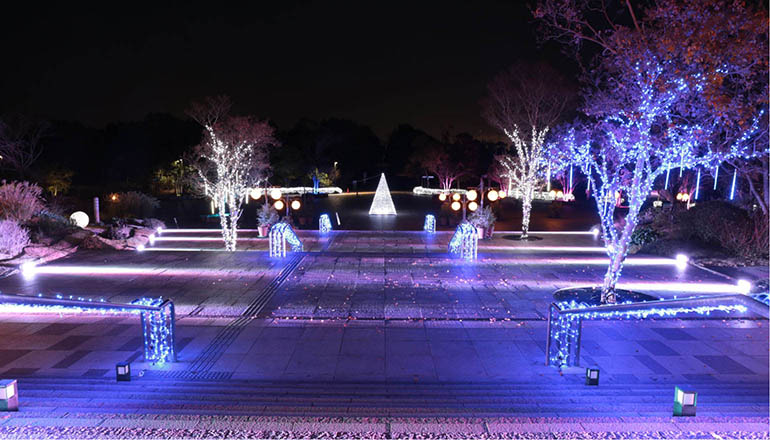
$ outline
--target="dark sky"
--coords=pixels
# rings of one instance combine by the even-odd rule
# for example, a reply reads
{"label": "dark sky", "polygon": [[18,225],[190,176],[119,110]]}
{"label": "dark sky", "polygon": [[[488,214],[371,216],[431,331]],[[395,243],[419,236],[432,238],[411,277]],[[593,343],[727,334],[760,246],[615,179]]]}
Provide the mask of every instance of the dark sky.
{"label": "dark sky", "polygon": [[231,95],[238,113],[250,113],[274,120],[281,128],[287,128],[302,117],[321,119],[331,117],[348,118],[371,126],[382,138],[400,123],[409,123],[436,135],[451,127],[453,133],[464,131],[485,137],[493,132],[480,117],[479,101],[490,77],[518,59],[560,61],[557,50],[540,51],[536,43],[534,25],[525,3],[518,1],[415,1],[409,2],[387,1],[330,2],[326,1],[276,2],[270,7],[254,1],[248,6],[221,6],[212,1],[195,7],[178,2],[163,6],[125,2],[103,2],[96,8],[63,1],[52,5],[30,4],[14,11],[6,10],[0,18],[0,33],[4,54],[0,77],[0,112],[17,111],[48,119],[78,120],[97,127],[113,121],[140,119],[149,112],[170,112],[180,116],[191,100],[219,93]]}

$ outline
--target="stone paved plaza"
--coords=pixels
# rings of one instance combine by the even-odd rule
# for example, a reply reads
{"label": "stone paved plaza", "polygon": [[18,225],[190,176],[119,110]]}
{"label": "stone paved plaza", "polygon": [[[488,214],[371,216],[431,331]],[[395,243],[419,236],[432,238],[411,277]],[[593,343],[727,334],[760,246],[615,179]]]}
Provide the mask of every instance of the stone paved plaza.
{"label": "stone paved plaza", "polygon": [[[300,233],[306,251],[280,260],[266,257],[267,242],[244,230],[240,253],[220,253],[216,232],[172,231],[145,252],[84,251],[40,267],[36,276],[27,280],[19,274],[0,280],[2,293],[76,296],[124,303],[143,296],[164,296],[176,304],[178,362],[159,367],[143,362],[139,317],[3,314],[0,324],[0,377],[19,378],[22,411],[0,416],[0,435],[49,434],[53,426],[82,426],[70,433],[109,435],[111,429],[165,427],[185,436],[188,429],[215,429],[208,417],[231,417],[216,429],[250,425],[249,432],[288,431],[291,424],[316,423],[307,432],[339,432],[320,422],[325,417],[339,417],[342,431],[399,436],[399,423],[427,432],[446,432],[445,419],[416,421],[408,417],[451,417],[460,433],[479,432],[491,438],[502,423],[509,432],[578,432],[603,431],[666,432],[675,437],[703,431],[740,432],[767,438],[768,404],[768,321],[751,313],[648,320],[585,322],[580,363],[601,369],[601,385],[597,388],[582,385],[584,369],[571,368],[561,372],[545,365],[546,317],[553,291],[566,286],[597,284],[604,272],[606,260],[598,242],[589,234],[542,234],[542,241],[513,242],[505,231],[480,244],[478,262],[466,263],[446,255],[449,233],[389,232],[336,232],[320,238],[314,231]],[[664,298],[737,292],[734,281],[694,266],[678,269],[673,260],[634,254],[624,270],[620,285]],[[698,417],[688,420],[670,418],[674,384],[698,391]],[[114,383],[114,364],[131,360],[134,374],[131,383]]]}

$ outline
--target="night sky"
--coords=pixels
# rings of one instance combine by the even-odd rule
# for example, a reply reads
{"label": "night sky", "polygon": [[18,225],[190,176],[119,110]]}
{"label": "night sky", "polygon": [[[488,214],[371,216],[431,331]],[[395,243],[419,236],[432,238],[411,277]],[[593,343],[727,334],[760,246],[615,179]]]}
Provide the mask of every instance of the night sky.
{"label": "night sky", "polygon": [[491,76],[517,60],[547,60],[558,68],[561,58],[556,47],[538,48],[532,17],[524,1],[468,2],[279,2],[267,7],[257,2],[245,7],[220,6],[211,1],[196,7],[178,3],[163,6],[105,2],[98,8],[80,6],[71,1],[48,6],[28,5],[0,16],[0,37],[3,41],[4,61],[0,74],[0,113],[19,112],[46,119],[80,121],[97,127],[113,121],[137,120],[152,112],[168,112],[181,117],[190,101],[207,95],[228,94],[236,103],[235,111],[271,119],[282,128],[288,128],[300,118],[348,118],[371,126],[382,139],[399,123],[408,123],[438,136],[445,130],[455,133],[464,131],[483,138],[496,134],[480,117],[479,101]]}

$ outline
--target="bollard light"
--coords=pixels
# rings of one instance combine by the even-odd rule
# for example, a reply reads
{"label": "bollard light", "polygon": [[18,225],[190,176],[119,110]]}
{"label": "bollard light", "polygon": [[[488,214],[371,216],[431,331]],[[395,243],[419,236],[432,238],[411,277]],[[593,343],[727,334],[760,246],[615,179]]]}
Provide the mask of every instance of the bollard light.
{"label": "bollard light", "polygon": [[591,234],[595,237],[595,238],[599,236],[600,232],[600,230],[598,227],[594,227],[590,229]]}
{"label": "bollard light", "polygon": [[17,380],[13,379],[0,380],[0,411],[18,411],[18,391]]}
{"label": "bollard light", "polygon": [[131,379],[130,363],[126,362],[121,362],[116,364],[116,381],[130,381]]}
{"label": "bollard light", "polygon": [[586,379],[585,384],[587,385],[594,386],[598,386],[599,384],[599,369],[590,368],[586,368]]}
{"label": "bollard light", "polygon": [[673,416],[696,416],[697,394],[698,393],[690,391],[685,391],[677,386],[675,389],[675,397],[673,411]]}
{"label": "bollard light", "polygon": [[139,244],[136,248],[137,251],[141,252],[145,250],[145,245],[143,244]]}

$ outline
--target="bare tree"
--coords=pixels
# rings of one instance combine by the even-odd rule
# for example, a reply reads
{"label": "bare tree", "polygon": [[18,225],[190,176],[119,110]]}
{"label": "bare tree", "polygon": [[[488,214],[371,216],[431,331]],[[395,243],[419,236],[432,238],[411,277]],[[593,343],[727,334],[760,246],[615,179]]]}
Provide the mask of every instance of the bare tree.
{"label": "bare tree", "polygon": [[269,166],[268,159],[268,148],[277,143],[273,136],[274,130],[267,122],[250,117],[233,116],[229,114],[231,106],[229,98],[223,96],[208,98],[202,103],[194,103],[187,113],[204,127],[203,140],[194,150],[195,161],[192,166],[196,169],[199,184],[204,194],[218,207],[223,237],[227,251],[235,251],[237,242],[237,224],[242,212],[242,206],[251,188],[258,187],[266,177]]}
{"label": "bare tree", "polygon": [[42,153],[43,149],[41,141],[45,136],[49,126],[41,122],[35,122],[22,116],[18,116],[14,118],[7,118],[8,123],[0,119],[0,168],[8,169],[14,171],[20,179],[26,178],[32,165]]}

